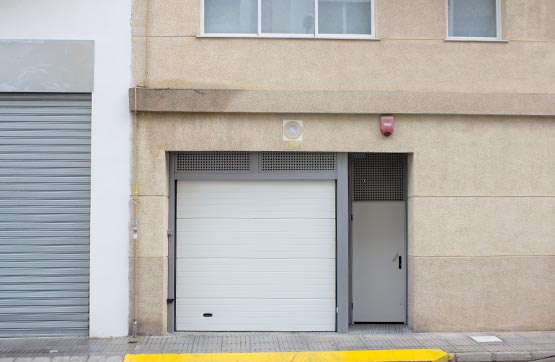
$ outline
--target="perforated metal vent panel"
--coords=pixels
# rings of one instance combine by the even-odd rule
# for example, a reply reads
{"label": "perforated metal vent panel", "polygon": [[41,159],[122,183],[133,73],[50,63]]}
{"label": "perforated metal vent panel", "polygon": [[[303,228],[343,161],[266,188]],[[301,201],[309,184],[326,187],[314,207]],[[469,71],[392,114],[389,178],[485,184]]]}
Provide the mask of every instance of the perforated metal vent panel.
{"label": "perforated metal vent panel", "polygon": [[177,171],[189,171],[220,172],[224,171],[235,172],[245,171],[247,172],[251,170],[251,154],[247,152],[181,152],[177,154]]}
{"label": "perforated metal vent panel", "polygon": [[405,200],[405,185],[404,164],[405,156],[401,154],[358,154],[353,155],[354,201],[401,201]]}
{"label": "perforated metal vent panel", "polygon": [[309,153],[287,152],[265,152],[260,154],[260,170],[263,172],[288,171],[335,171],[335,153]]}

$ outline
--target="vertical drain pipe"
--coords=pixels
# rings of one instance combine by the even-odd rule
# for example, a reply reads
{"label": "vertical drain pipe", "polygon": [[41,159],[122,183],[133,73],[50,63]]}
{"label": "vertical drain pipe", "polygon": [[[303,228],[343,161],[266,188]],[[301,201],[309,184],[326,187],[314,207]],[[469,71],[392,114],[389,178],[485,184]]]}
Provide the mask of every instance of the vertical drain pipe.
{"label": "vertical drain pipe", "polygon": [[133,185],[133,197],[132,195],[133,203],[133,224],[132,228],[133,250],[133,314],[132,337],[135,338],[137,337],[137,327],[136,312],[137,308],[136,297],[136,289],[137,269],[136,265],[137,261],[137,256],[136,258],[137,250],[138,228],[137,210],[138,198],[138,186],[135,182]]}
{"label": "vertical drain pipe", "polygon": [[[136,340],[138,332],[137,311],[137,292],[136,288],[137,282],[137,251],[138,229],[138,220],[137,213],[139,201],[139,196],[137,178],[137,167],[138,147],[137,142],[138,120],[138,88],[147,86],[149,74],[148,66],[149,44],[149,32],[150,4],[149,0],[144,0],[146,4],[145,23],[145,33],[144,66],[144,79],[137,84],[135,79],[133,79],[134,86],[133,91],[133,97],[134,101],[133,110],[132,149],[132,193],[133,211],[132,240],[133,244],[132,297],[133,308],[132,309],[132,338]],[[135,73],[132,70],[132,75]]]}
{"label": "vertical drain pipe", "polygon": [[132,301],[133,305],[132,314],[132,337],[134,340],[137,336],[137,331],[138,327],[137,322],[137,300],[136,296],[137,292],[136,288],[137,280],[137,251],[138,229],[138,223],[137,212],[139,195],[138,194],[138,185],[136,182],[136,158],[137,156],[136,135],[138,123],[137,118],[137,90],[135,87],[134,91],[133,133],[132,141],[133,157],[133,171],[132,169],[133,176],[132,197],[132,210],[133,215],[132,230],[133,256],[132,287]]}

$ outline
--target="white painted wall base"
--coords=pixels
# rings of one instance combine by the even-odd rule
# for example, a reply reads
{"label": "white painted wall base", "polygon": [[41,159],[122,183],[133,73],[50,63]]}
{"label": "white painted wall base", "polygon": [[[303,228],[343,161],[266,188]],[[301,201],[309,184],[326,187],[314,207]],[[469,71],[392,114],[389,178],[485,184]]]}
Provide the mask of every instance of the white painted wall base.
{"label": "white painted wall base", "polygon": [[40,0],[2,0],[0,15],[0,32],[2,39],[71,39],[95,41],[95,74],[92,117],[91,247],[90,314],[90,335],[94,337],[124,336],[128,334],[129,286],[128,273],[129,215],[131,132],[127,93],[131,82],[131,31],[130,26],[131,0]]}

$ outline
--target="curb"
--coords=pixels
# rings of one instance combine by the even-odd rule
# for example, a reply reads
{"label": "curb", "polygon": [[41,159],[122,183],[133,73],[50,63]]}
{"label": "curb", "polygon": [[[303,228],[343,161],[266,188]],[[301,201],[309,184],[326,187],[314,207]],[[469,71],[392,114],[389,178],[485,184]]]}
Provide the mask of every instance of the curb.
{"label": "curb", "polygon": [[195,354],[129,354],[125,356],[124,362],[288,362],[292,361],[299,362],[449,362],[449,355],[445,352],[441,350],[364,350],[362,351],[338,351],[304,352],[237,353]]}
{"label": "curb", "polygon": [[555,351],[536,351],[532,352],[483,352],[461,353],[455,353],[452,362],[531,362],[535,361],[542,362],[555,362]]}

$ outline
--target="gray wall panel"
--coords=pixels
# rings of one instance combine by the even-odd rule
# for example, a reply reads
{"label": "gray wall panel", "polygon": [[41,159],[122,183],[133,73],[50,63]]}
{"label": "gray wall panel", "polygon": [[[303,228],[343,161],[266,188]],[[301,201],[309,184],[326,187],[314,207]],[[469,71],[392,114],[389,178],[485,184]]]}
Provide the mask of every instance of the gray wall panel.
{"label": "gray wall panel", "polygon": [[90,152],[91,96],[83,94],[0,94],[0,336],[19,336],[88,335],[90,187]]}
{"label": "gray wall panel", "polygon": [[[93,91],[94,75],[94,41],[86,40],[0,40],[0,87],[0,92],[56,92],[89,93]],[[20,108],[35,107],[42,108],[40,97],[39,99],[31,99],[32,103],[26,100],[21,101],[16,99],[14,104]],[[65,103],[61,103],[62,108]]]}

